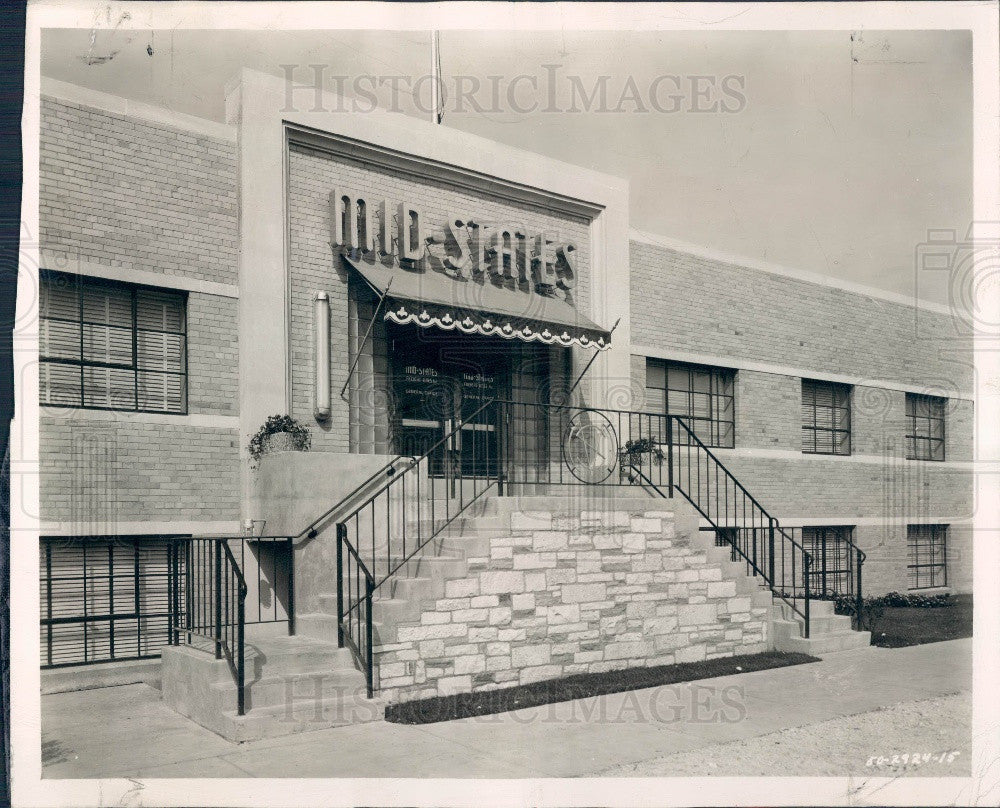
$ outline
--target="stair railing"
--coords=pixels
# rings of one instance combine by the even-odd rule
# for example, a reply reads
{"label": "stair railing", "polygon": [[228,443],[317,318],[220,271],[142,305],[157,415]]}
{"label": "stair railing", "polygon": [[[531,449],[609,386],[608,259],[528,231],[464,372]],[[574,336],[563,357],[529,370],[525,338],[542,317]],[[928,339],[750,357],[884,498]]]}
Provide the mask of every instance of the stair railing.
{"label": "stair railing", "polygon": [[[421,455],[410,459],[382,483],[381,487],[337,522],[337,583],[338,643],[340,647],[351,646],[365,671],[369,697],[373,692],[373,639],[372,604],[374,593],[467,509],[491,489],[502,484],[500,463],[502,431],[497,428],[496,401],[490,399],[460,421]],[[462,450],[465,441],[470,441],[470,450]]]}
{"label": "stair railing", "polygon": [[324,523],[338,515],[338,511],[344,510],[357,497],[370,486],[374,485],[379,480],[386,480],[394,476],[398,469],[397,464],[405,462],[413,463],[417,462],[417,458],[410,455],[398,455],[356,486],[353,490],[324,512],[293,538],[293,542],[303,538],[315,538],[318,534],[320,528]]}
{"label": "stair railing", "polygon": [[811,575],[812,581],[811,590],[814,599],[836,600],[849,607],[853,629],[862,630],[863,584],[863,565],[867,556],[848,535],[840,534],[832,545],[823,540],[810,548],[804,538],[803,528],[782,528],[798,540],[812,557]]}
{"label": "stair railing", "polygon": [[[677,490],[730,546],[735,558],[803,620],[803,636],[809,638],[814,559],[799,540],[761,505],[715,455],[681,416],[642,412],[498,400],[487,401],[417,458],[397,458],[355,491],[370,483],[381,473],[389,477],[364,502],[337,520],[338,586],[338,642],[353,647],[365,668],[369,695],[373,692],[373,632],[372,603],[375,592],[470,506],[496,485],[499,494],[537,485],[641,485],[668,499]],[[851,542],[853,593],[860,611],[863,552]],[[472,452],[462,452],[462,440],[473,440]],[[344,506],[344,499],[327,514]]]}
{"label": "stair railing", "polygon": [[[759,578],[804,621],[804,635],[808,638],[813,558],[747,490],[679,415],[526,402],[498,401],[499,417],[506,435],[516,426],[522,436],[520,440],[504,439],[503,484],[509,491],[537,484],[559,486],[640,484],[658,495],[672,498],[675,488],[730,545],[735,556],[746,564],[748,573]],[[543,436],[541,440],[522,437],[527,433]]]}
{"label": "stair railing", "polygon": [[688,425],[682,416],[669,415],[670,426],[667,431],[670,469],[670,485],[686,498],[719,535],[724,537],[752,575],[762,578],[769,589],[803,619],[803,636],[809,638],[812,556],[746,489]]}
{"label": "stair railing", "polygon": [[226,538],[195,538],[175,542],[169,562],[169,592],[171,620],[168,634],[172,645],[179,645],[183,636],[187,645],[209,645],[217,660],[225,659],[233,676],[237,695],[237,715],[245,715],[245,604],[248,588],[241,569]]}

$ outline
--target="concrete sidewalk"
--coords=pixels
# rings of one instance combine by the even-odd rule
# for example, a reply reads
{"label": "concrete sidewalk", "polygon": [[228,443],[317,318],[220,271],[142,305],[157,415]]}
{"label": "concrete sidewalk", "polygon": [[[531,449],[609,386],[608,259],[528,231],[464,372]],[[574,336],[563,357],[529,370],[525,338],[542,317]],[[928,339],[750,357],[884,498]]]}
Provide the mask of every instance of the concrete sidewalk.
{"label": "concrete sidewalk", "polygon": [[[43,767],[45,777],[510,777],[583,776],[656,759],[909,702],[962,693],[972,698],[972,640],[965,639],[899,649],[868,648],[830,654],[822,662],[598,697],[489,716],[413,727],[379,722],[322,730],[239,745],[230,743],[173,712],[159,701],[159,692],[143,684],[42,696]],[[910,738],[885,738],[885,748],[906,747]],[[858,750],[858,772],[863,774],[867,750]]]}

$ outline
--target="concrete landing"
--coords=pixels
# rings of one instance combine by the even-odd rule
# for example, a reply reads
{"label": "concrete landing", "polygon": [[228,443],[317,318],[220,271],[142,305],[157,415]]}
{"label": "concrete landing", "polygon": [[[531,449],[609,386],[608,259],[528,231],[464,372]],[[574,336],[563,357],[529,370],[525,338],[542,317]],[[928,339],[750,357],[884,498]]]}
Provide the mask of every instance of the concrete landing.
{"label": "concrete landing", "polygon": [[162,701],[178,712],[228,740],[239,742],[286,735],[323,728],[378,720],[384,713],[384,705],[379,699],[368,699],[364,675],[356,666],[352,653],[329,642],[305,636],[263,637],[247,643],[245,655],[245,715],[239,716],[237,709],[237,690],[230,664],[199,649],[184,645],[164,648],[162,660]]}

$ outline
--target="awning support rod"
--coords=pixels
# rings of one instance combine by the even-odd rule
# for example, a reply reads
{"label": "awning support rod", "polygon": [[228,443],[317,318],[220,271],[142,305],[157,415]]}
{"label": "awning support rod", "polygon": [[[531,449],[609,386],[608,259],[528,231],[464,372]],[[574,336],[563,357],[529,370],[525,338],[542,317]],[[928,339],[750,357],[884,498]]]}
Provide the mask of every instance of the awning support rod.
{"label": "awning support rod", "polygon": [[[569,397],[576,388],[593,363],[596,359],[600,351],[594,351],[593,355],[565,395],[568,403]],[[619,317],[609,331],[609,337],[612,335],[620,323],[621,317]]]}
{"label": "awning support rod", "polygon": [[347,400],[344,395],[370,336],[377,318],[380,309],[388,294],[393,279],[390,277],[384,291],[379,293],[379,299],[365,333],[363,338],[357,349],[355,357],[350,367],[344,384],[340,392],[341,399],[345,401]]}

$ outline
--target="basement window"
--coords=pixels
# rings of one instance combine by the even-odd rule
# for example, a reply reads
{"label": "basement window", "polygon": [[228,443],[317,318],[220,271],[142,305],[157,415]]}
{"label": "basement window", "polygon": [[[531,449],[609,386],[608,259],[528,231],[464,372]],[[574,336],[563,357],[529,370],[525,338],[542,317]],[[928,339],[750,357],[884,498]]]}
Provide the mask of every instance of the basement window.
{"label": "basement window", "polygon": [[813,595],[843,595],[849,592],[850,556],[851,549],[849,542],[853,541],[853,526],[802,527],[802,546],[811,558],[809,581],[810,590]]}
{"label": "basement window", "polygon": [[947,574],[946,551],[947,525],[932,524],[930,525],[908,525],[907,530],[908,560],[908,588],[914,590],[947,586]]}
{"label": "basement window", "polygon": [[40,404],[89,409],[119,410],[184,414],[187,409],[186,297],[185,293],[57,273],[45,272],[41,280],[40,357]]}

